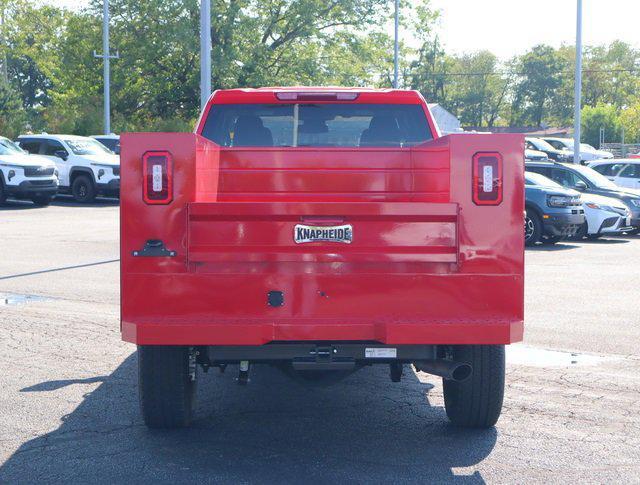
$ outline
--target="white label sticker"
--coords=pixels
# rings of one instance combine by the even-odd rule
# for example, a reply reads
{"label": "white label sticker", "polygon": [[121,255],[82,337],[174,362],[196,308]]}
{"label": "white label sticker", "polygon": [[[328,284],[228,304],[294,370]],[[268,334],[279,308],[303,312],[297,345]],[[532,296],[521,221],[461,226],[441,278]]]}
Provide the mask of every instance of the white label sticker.
{"label": "white label sticker", "polygon": [[397,358],[397,348],[365,348],[365,358]]}
{"label": "white label sticker", "polygon": [[483,168],[483,191],[488,193],[493,191],[493,167],[490,165],[485,165]]}
{"label": "white label sticker", "polygon": [[152,166],[152,188],[154,192],[162,192],[162,167],[159,163]]}

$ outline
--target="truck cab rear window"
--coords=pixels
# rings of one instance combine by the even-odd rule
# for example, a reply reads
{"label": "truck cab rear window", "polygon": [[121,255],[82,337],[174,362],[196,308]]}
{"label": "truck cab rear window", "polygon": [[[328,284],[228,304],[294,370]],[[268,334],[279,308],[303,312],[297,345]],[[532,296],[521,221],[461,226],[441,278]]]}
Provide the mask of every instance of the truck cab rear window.
{"label": "truck cab rear window", "polygon": [[411,146],[433,139],[424,111],[420,105],[349,104],[339,103],[308,104],[221,104],[212,106],[202,132],[202,136],[222,146],[229,147],[396,147]]}

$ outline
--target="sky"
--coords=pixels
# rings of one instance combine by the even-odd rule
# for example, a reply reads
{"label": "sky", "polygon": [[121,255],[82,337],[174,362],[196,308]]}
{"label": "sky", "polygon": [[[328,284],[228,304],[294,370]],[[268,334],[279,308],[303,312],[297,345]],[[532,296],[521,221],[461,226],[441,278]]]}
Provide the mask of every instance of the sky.
{"label": "sky", "polygon": [[[544,43],[557,47],[563,43],[574,44],[576,24],[576,0],[431,0],[432,5],[442,11],[439,26],[439,38],[448,52],[457,53],[486,49],[505,60],[517,54],[521,54],[537,44]],[[640,0],[583,0],[583,41],[585,45],[607,44],[618,38],[640,48]],[[51,4],[75,8],[89,4],[89,0],[44,0]],[[415,45],[411,38],[402,38],[408,45]],[[391,10],[394,2],[389,0]],[[406,3],[412,0],[399,0]]]}
{"label": "sky", "polygon": [[[521,54],[537,44],[545,43],[558,48],[562,43],[575,45],[577,0],[431,0],[434,7],[441,10],[439,37],[447,51],[457,53],[488,49],[502,59],[507,59],[517,54]],[[640,0],[583,0],[583,44],[588,45],[607,44],[619,39],[640,48]]]}

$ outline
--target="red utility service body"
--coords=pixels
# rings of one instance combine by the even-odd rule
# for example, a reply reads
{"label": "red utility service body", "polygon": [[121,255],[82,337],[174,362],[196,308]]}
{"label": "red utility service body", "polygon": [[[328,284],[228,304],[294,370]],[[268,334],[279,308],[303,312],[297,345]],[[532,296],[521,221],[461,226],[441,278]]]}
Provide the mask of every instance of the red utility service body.
{"label": "red utility service body", "polygon": [[[512,135],[466,134],[440,136],[424,99],[417,92],[392,90],[275,88],[219,91],[212,95],[194,133],[139,133],[122,135],[121,222],[122,339],[140,345],[225,346],[259,346],[274,342],[376,342],[388,345],[421,344],[507,344],[523,339],[523,221],[524,199],[522,136]],[[209,111],[218,104],[290,104],[296,102],[326,103],[411,104],[422,106],[434,139],[414,146],[377,147],[221,146],[201,136]],[[350,242],[295,242],[296,225],[319,229],[306,235],[322,236],[322,227],[351,227]],[[162,241],[163,257],[141,257],[146,241]],[[282,301],[271,302],[271,292],[277,292]],[[297,102],[285,94],[290,92],[298,93]],[[343,99],[334,93],[348,93]]]}

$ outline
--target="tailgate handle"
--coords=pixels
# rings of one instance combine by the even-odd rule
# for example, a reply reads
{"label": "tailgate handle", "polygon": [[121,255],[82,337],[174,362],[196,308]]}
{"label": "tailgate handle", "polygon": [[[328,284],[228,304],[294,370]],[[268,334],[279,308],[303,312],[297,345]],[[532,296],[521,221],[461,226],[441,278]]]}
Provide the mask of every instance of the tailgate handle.
{"label": "tailgate handle", "polygon": [[347,220],[343,217],[334,217],[312,216],[301,216],[300,220],[303,224],[314,225],[338,225],[342,224]]}

